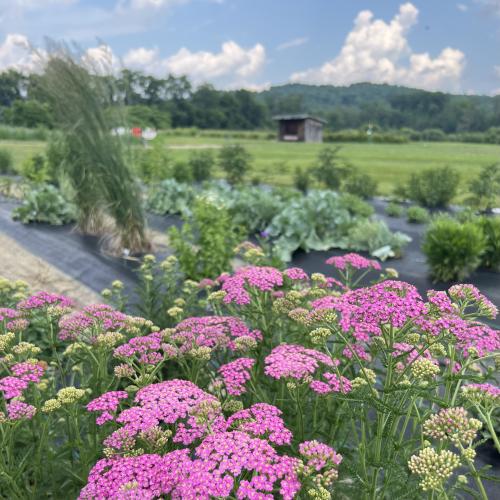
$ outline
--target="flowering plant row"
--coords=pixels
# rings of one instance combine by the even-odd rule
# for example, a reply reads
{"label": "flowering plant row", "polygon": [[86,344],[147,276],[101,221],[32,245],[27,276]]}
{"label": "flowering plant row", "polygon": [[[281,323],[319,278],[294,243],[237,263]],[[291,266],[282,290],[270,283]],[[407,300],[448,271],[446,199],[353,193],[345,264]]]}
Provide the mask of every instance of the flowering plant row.
{"label": "flowering plant row", "polygon": [[[282,271],[270,266],[247,265],[217,279],[181,285],[175,304],[167,310],[172,323],[165,327],[145,318],[125,314],[123,296],[118,309],[106,304],[90,305],[78,311],[67,297],[41,292],[21,298],[26,289],[4,286],[0,316],[0,440],[0,498],[146,499],[151,498],[201,499],[208,498],[268,499],[277,498],[452,498],[467,494],[488,499],[484,483],[493,478],[487,467],[478,467],[475,449],[489,439],[500,453],[496,431],[500,393],[495,377],[500,344],[499,332],[480,320],[496,317],[497,308],[472,285],[454,285],[447,292],[430,291],[424,299],[412,285],[397,280],[393,270],[382,270],[378,262],[353,254],[329,258],[333,276],[309,275],[297,267]],[[155,259],[147,256],[143,269],[147,276]],[[247,244],[247,256],[255,258],[260,250]],[[175,263],[171,257],[162,267],[171,271]],[[119,296],[120,284],[114,282],[112,295]]]}

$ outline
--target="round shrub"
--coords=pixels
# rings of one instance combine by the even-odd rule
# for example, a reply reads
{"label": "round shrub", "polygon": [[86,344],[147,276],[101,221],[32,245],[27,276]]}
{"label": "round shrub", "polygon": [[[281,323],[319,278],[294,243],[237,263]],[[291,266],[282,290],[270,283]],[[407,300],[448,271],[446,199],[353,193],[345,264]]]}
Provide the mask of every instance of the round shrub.
{"label": "round shrub", "polygon": [[408,198],[422,206],[432,208],[446,207],[456,195],[460,179],[458,172],[449,166],[433,169],[428,169],[421,172],[412,174],[405,189],[405,193]]}
{"label": "round shrub", "polygon": [[306,194],[309,188],[310,182],[310,176],[308,170],[297,167],[294,177],[294,186],[300,191],[305,194]]}
{"label": "round shrub", "polygon": [[448,216],[440,216],[433,220],[426,232],[422,246],[422,250],[426,256],[434,280],[446,282],[465,279],[481,264],[481,260],[486,248],[486,239],[482,230],[475,222],[462,223]]}
{"label": "round shrub", "polygon": [[242,183],[246,174],[250,168],[251,156],[245,148],[238,144],[224,146],[220,151],[219,156],[219,166],[224,171],[228,182],[233,185]]}
{"label": "round shrub", "polygon": [[192,177],[194,181],[199,182],[210,180],[212,177],[212,173],[214,165],[214,159],[213,155],[211,151],[196,151],[191,154],[188,161],[191,172]]}
{"label": "round shrub", "polygon": [[428,210],[422,207],[417,206],[413,206],[408,208],[407,213],[407,218],[408,222],[413,223],[421,224],[429,221],[430,215]]}
{"label": "round shrub", "polygon": [[342,188],[347,192],[358,196],[364,199],[373,198],[377,193],[378,182],[371,176],[353,169],[353,171],[349,173],[344,181]]}
{"label": "round shrub", "polygon": [[13,167],[13,159],[12,155],[10,151],[4,148],[0,148],[0,174],[9,174],[14,172]]}
{"label": "round shrub", "polygon": [[486,248],[482,258],[482,265],[488,268],[495,270],[500,271],[500,217],[480,217],[477,221],[480,228],[481,228],[486,239]]}
{"label": "round shrub", "polygon": [[387,215],[391,217],[400,217],[403,215],[404,209],[401,205],[393,202],[391,202],[386,206],[385,211],[386,215]]}

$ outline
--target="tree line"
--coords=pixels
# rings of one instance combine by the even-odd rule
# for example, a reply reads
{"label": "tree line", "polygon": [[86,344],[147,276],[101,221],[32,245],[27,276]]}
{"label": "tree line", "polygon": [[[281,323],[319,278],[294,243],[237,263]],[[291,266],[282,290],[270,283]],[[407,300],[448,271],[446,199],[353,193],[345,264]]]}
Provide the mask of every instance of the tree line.
{"label": "tree line", "polygon": [[[123,103],[127,122],[132,126],[152,126],[160,129],[184,127],[194,127],[202,129],[245,130],[268,129],[273,128],[272,115],[283,113],[313,113],[325,118],[331,131],[363,128],[370,124],[383,130],[408,128],[418,131],[437,129],[447,134],[484,132],[494,127],[500,127],[500,97],[457,95],[386,85],[364,83],[343,87],[288,84],[257,93],[246,90],[220,90],[207,83],[196,87],[186,76],[169,75],[161,78],[128,69],[124,69],[116,75],[95,78],[103,79],[110,96],[107,102]],[[16,126],[53,128],[54,122],[51,107],[39,84],[42,74],[24,75],[12,69],[0,73],[0,123]],[[107,113],[113,113],[116,109],[108,106]]]}

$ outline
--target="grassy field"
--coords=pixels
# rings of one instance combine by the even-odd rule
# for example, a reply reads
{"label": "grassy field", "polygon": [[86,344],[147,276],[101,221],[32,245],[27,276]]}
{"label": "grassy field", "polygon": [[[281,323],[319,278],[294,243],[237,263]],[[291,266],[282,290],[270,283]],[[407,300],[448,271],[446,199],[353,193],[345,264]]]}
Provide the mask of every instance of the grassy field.
{"label": "grassy field", "polygon": [[[381,194],[389,194],[397,183],[405,180],[413,172],[417,172],[423,169],[449,165],[454,167],[460,172],[462,181],[462,192],[465,193],[468,180],[477,174],[482,166],[500,162],[500,146],[494,145],[451,143],[368,144],[347,143],[342,145],[341,156],[359,169],[376,177],[379,182],[379,190]],[[192,151],[198,149],[211,148],[215,154],[220,147],[227,143],[239,142],[251,153],[253,160],[251,177],[257,177],[263,182],[276,185],[291,185],[296,167],[306,168],[313,165],[316,156],[324,144],[281,143],[273,141],[240,139],[234,142],[231,138],[219,138],[161,135],[156,140],[168,150],[173,160],[186,160]],[[12,151],[16,167],[20,165],[24,159],[37,152],[43,152],[44,142],[18,141],[0,141],[0,148],[6,148]]]}

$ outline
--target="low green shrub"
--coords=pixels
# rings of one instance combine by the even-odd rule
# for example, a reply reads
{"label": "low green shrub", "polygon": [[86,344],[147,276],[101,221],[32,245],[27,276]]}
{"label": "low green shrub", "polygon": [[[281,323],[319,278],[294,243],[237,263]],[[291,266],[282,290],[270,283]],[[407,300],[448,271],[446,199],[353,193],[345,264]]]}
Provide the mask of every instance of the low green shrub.
{"label": "low green shrub", "polygon": [[480,265],[486,249],[486,239],[482,230],[477,223],[471,221],[463,223],[447,215],[443,215],[434,219],[430,224],[424,237],[422,249],[427,258],[433,280],[446,282],[465,279]]}
{"label": "low green shrub", "polygon": [[377,193],[378,183],[376,179],[369,175],[361,172],[356,169],[351,169],[344,180],[342,186],[342,190],[360,197],[364,199],[369,199],[374,197]]}
{"label": "low green shrub", "polygon": [[208,150],[204,151],[203,150],[199,151],[196,151],[191,154],[189,158],[188,163],[191,174],[192,179],[197,182],[203,182],[211,179],[213,174],[213,169],[215,161],[212,152]]}
{"label": "low green shrub", "polygon": [[469,184],[469,190],[471,194],[469,201],[472,207],[489,212],[496,204],[500,202],[500,164],[494,164],[483,167],[480,172]]}
{"label": "low green shrub", "polygon": [[308,192],[310,184],[310,175],[308,170],[297,167],[295,171],[294,178],[294,185],[296,189],[305,194]]}
{"label": "low green shrub", "polygon": [[483,217],[478,218],[477,222],[480,228],[481,228],[486,239],[486,245],[484,253],[482,257],[482,265],[493,270],[500,271],[500,217]]}
{"label": "low green shrub", "polygon": [[343,248],[359,251],[366,251],[383,261],[389,258],[401,258],[403,253],[404,247],[412,240],[409,236],[400,232],[392,232],[383,220],[361,219],[354,226],[350,231],[347,245]]}
{"label": "low green shrub", "polygon": [[199,198],[194,203],[192,215],[180,230],[174,227],[170,229],[169,234],[170,243],[178,259],[181,271],[186,278],[197,280],[205,278],[215,278],[230,267],[231,260],[234,255],[234,249],[241,239],[242,233],[234,225],[227,209],[215,205],[207,199]]}
{"label": "low green shrub", "polygon": [[187,162],[181,161],[177,161],[173,164],[172,171],[172,175],[173,179],[180,183],[189,183],[192,179],[191,170]]}
{"label": "low green shrub", "polygon": [[21,206],[16,208],[13,212],[13,218],[20,221],[25,224],[36,222],[47,223],[53,225],[62,225],[76,220],[76,207],[67,201],[60,191],[53,185],[46,184],[38,186],[27,193]]}
{"label": "low green shrub", "polygon": [[348,169],[344,161],[339,156],[340,147],[325,147],[319,152],[314,166],[311,170],[311,172],[318,182],[324,185],[327,189],[338,190],[344,177],[346,176]]}
{"label": "low green shrub", "polygon": [[249,170],[251,161],[251,156],[245,148],[238,144],[233,144],[231,145],[227,145],[221,148],[219,155],[219,167],[225,172],[226,180],[233,185],[242,183],[246,174]]}
{"label": "low green shrub", "polygon": [[430,208],[435,208],[446,207],[454,197],[456,195],[460,179],[458,172],[449,166],[433,169],[428,169],[421,172],[412,174],[405,188],[405,193],[408,198],[422,206]]}
{"label": "low green shrub", "polygon": [[421,224],[429,221],[430,217],[429,211],[423,207],[417,206],[410,206],[407,211],[407,218],[408,222],[413,223]]}
{"label": "low green shrub", "polygon": [[386,206],[385,211],[386,215],[390,216],[391,217],[400,217],[404,214],[404,209],[401,205],[397,203],[391,202]]}
{"label": "low green shrub", "polygon": [[13,162],[13,158],[11,153],[8,149],[0,148],[0,174],[4,175],[14,173]]}
{"label": "low green shrub", "polygon": [[150,183],[163,180],[171,177],[172,163],[167,151],[164,147],[157,145],[157,146],[145,148],[135,148],[134,153],[135,153],[134,164],[135,169],[140,178],[146,183]]}
{"label": "low green shrub", "polygon": [[51,180],[48,166],[46,158],[43,154],[36,154],[25,160],[22,166],[21,171],[22,174],[26,179],[35,183],[42,183],[47,182]]}

